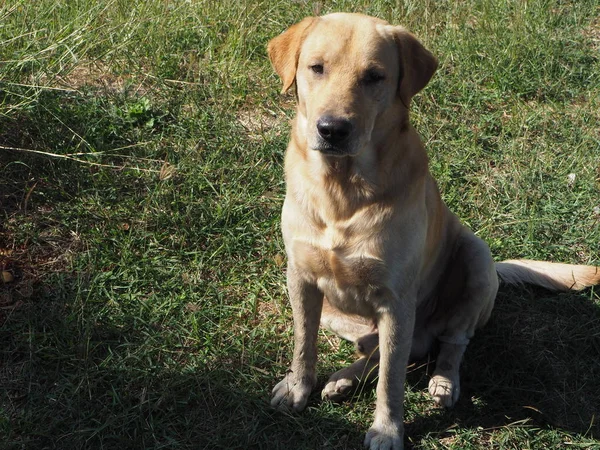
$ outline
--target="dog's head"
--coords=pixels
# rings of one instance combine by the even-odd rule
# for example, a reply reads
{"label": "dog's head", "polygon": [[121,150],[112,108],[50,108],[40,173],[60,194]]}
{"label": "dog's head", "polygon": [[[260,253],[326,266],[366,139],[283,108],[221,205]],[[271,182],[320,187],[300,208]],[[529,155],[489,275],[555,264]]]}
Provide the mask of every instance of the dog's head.
{"label": "dog's head", "polygon": [[283,82],[283,92],[287,91],[295,82],[298,104],[297,126],[301,135],[306,137],[306,147],[330,156],[354,156],[364,149],[372,146],[378,134],[404,125],[400,122],[407,120],[407,109],[411,98],[427,84],[437,68],[437,60],[415,37],[400,26],[393,26],[382,20],[358,14],[337,13],[321,17],[308,17],[269,42],[268,51],[272,63]]}

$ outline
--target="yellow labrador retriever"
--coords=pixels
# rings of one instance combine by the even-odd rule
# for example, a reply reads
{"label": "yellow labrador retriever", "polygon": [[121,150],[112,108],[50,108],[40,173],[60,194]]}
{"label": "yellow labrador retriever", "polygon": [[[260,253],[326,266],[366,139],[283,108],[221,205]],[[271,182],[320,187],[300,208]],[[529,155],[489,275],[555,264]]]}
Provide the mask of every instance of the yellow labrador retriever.
{"label": "yellow labrador retriever", "polygon": [[295,85],[298,108],[285,158],[287,190],[282,214],[282,229],[288,258],[287,281],[294,319],[294,351],[290,372],[273,389],[272,405],[292,411],[302,411],[316,383],[317,335],[319,324],[356,343],[364,357],[331,377],[321,395],[334,400],[342,398],[360,380],[373,378],[378,369],[375,418],[364,443],[372,449],[403,449],[403,405],[405,372],[409,358],[423,357],[437,341],[440,349],[428,390],[438,404],[448,407],[456,403],[459,393],[459,367],[467,345],[477,328],[483,326],[490,316],[500,280],[514,284],[525,282],[556,290],[580,289],[600,282],[600,271],[594,267],[521,260],[494,263],[487,245],[462,224],[441,200],[437,186],[428,169],[427,155],[418,134],[409,123],[409,106],[412,97],[425,87],[437,68],[437,60],[414,36],[401,27],[365,15],[336,13],[327,16],[306,18],[269,42],[268,54],[283,83],[283,92]]}

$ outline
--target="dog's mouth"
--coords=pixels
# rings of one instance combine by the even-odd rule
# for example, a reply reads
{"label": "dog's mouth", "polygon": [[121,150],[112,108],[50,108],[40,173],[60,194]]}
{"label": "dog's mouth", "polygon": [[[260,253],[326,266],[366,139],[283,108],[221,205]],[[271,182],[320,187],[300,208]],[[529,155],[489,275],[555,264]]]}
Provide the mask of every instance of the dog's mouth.
{"label": "dog's mouth", "polygon": [[317,139],[320,141],[314,146],[312,146],[312,149],[319,152],[324,155],[338,157],[348,156],[352,156],[351,146],[347,144],[343,145],[334,145],[327,142],[321,139]]}

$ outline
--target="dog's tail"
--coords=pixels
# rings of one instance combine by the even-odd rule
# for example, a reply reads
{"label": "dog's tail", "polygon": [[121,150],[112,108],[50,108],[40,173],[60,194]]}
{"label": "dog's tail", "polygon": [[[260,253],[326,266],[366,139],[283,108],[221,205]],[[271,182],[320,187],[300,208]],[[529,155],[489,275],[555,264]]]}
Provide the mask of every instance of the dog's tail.
{"label": "dog's tail", "polygon": [[496,263],[497,272],[501,280],[508,284],[519,285],[525,283],[540,286],[553,291],[559,291],[580,290],[590,286],[600,284],[600,267],[584,265],[574,265],[531,260],[507,260],[502,262]]}

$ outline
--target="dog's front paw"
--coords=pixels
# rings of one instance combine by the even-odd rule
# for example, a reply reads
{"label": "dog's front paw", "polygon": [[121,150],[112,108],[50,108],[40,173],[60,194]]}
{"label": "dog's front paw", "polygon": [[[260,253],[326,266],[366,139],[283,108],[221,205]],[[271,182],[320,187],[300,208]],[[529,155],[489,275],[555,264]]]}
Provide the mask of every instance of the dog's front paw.
{"label": "dog's front paw", "polygon": [[460,384],[459,379],[452,379],[449,377],[438,374],[432,377],[429,383],[429,393],[433,398],[437,405],[448,408],[452,407],[455,404],[459,397],[460,391]]}
{"label": "dog's front paw", "polygon": [[393,423],[379,424],[378,425],[377,420],[369,430],[365,438],[364,445],[371,450],[403,450],[404,447],[403,442],[403,424],[398,425]]}
{"label": "dog's front paw", "polygon": [[297,377],[290,372],[274,387],[272,393],[271,406],[283,410],[294,412],[301,412],[305,407],[309,397],[317,381],[306,376],[302,377]]}

